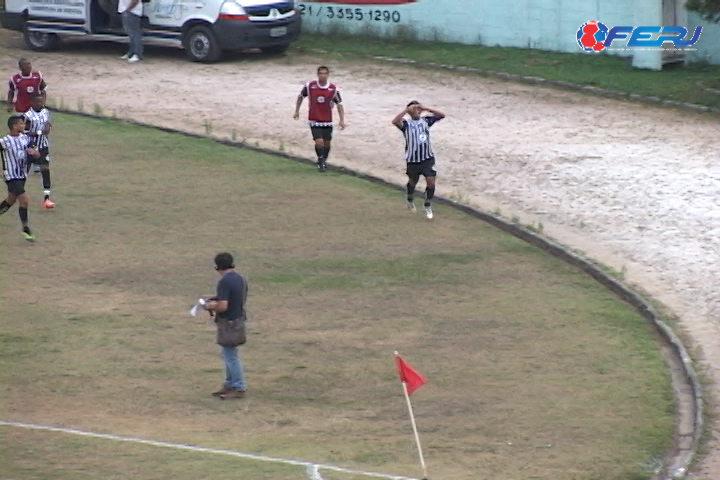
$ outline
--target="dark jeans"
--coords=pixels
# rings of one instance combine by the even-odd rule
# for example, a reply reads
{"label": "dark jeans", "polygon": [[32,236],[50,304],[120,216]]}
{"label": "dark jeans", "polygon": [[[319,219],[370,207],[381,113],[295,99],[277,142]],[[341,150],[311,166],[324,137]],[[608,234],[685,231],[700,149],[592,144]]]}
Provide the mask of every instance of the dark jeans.
{"label": "dark jeans", "polygon": [[143,56],[143,45],[142,40],[141,17],[130,12],[124,12],[122,16],[123,27],[129,38],[129,46],[127,54],[129,58],[136,54],[141,59]]}

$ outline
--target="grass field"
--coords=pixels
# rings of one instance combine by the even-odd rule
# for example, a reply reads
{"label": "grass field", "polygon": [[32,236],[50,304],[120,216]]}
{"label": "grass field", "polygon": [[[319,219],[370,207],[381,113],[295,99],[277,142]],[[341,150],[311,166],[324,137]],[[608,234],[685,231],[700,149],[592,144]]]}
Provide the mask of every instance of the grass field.
{"label": "grass field", "polygon": [[448,65],[469,67],[489,71],[544,78],[619,91],[720,108],[720,66],[696,63],[659,72],[632,68],[627,59],[607,55],[587,54],[570,54],[536,50],[427,42],[401,41],[375,38],[339,36],[330,37],[304,34],[294,48],[297,52],[307,52],[317,48],[327,51],[336,58],[351,56],[382,56]]}
{"label": "grass field", "polygon": [[[335,174],[319,175],[311,166],[218,144],[107,121],[56,115],[53,170],[58,208],[50,213],[38,210],[41,190],[37,176],[31,180],[31,222],[39,241],[28,245],[22,240],[15,208],[0,218],[0,381],[3,386],[0,419],[296,459],[412,477],[420,476],[410,425],[391,354],[396,349],[430,381],[412,397],[431,479],[646,479],[671,444],[674,402],[668,374],[652,332],[637,314],[581,272],[452,208],[439,206],[434,223],[406,211],[402,193],[355,178]],[[191,479],[206,478],[307,479],[301,467],[0,426],[0,462],[5,479]],[[243,354],[249,383],[249,399],[221,402],[208,395],[222,382],[222,367],[208,322],[190,317],[187,310],[197,296],[211,292],[218,277],[211,267],[214,253],[229,249],[250,281],[250,337]],[[323,479],[354,480],[360,476],[325,471]]]}

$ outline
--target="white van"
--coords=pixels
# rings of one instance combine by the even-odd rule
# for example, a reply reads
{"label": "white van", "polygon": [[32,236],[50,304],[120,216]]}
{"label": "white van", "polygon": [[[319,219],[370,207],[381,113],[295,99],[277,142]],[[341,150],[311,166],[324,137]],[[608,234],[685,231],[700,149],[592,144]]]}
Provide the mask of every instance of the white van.
{"label": "white van", "polygon": [[[258,48],[267,53],[283,53],[299,35],[301,27],[301,15],[295,4],[295,0],[143,0],[143,38],[146,43],[172,44],[183,47],[192,61],[211,62],[219,60],[223,51]],[[62,37],[83,36],[106,40],[120,40],[126,38],[117,9],[118,0],[6,0],[6,8],[0,20],[4,28],[23,32],[26,45],[32,50],[45,51],[59,48]]]}

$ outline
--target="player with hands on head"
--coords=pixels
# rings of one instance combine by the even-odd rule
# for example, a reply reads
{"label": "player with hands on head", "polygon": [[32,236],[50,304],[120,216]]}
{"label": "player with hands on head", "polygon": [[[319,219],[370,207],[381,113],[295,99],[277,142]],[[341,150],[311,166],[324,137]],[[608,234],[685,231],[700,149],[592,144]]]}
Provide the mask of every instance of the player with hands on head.
{"label": "player with hands on head", "polygon": [[[392,123],[403,133],[405,140],[404,158],[406,163],[406,172],[408,179],[406,187],[407,195],[407,206],[410,211],[415,212],[414,195],[416,186],[421,175],[425,177],[426,185],[424,206],[426,219],[432,219],[434,215],[432,209],[432,201],[435,191],[437,173],[434,168],[435,164],[435,158],[430,139],[430,127],[440,120],[445,119],[445,114],[435,109],[425,106],[414,100],[409,102],[405,109],[393,118]],[[421,115],[426,111],[431,115]],[[409,120],[404,117],[409,116]]]}

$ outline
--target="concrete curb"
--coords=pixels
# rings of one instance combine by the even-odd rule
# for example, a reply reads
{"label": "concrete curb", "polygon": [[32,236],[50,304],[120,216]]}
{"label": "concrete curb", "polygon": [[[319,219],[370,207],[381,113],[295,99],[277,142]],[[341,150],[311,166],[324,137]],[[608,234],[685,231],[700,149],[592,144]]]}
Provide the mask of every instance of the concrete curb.
{"label": "concrete curb", "polygon": [[[432,62],[421,62],[408,59],[380,56],[353,54],[344,54],[378,61],[444,70],[475,74],[507,81],[573,91],[609,98],[639,102],[648,104],[704,113],[720,114],[720,108],[713,107],[665,99],[658,97],[629,93],[557,80],[550,80],[540,77],[522,75],[470,67],[450,65]],[[314,53],[326,54],[331,52],[321,49],[309,49]],[[702,88],[707,90],[707,86]]]}
{"label": "concrete curb", "polygon": [[[436,197],[436,202],[455,208],[525,241],[562,260],[581,269],[622,299],[632,305],[641,316],[652,325],[672,354],[673,364],[669,365],[672,373],[678,407],[688,404],[690,408],[677,408],[676,414],[677,420],[673,451],[664,458],[662,466],[655,473],[652,480],[678,480],[686,478],[690,465],[696,456],[704,425],[702,387],[691,358],[682,342],[669,326],[660,319],[651,305],[637,293],[630,288],[606,273],[593,263],[558,244],[521,226],[490,214],[442,197]],[[102,120],[111,120],[193,138],[208,139],[227,146],[246,149],[314,166],[315,162],[310,159],[270,149],[248,145],[242,142],[231,141],[126,119],[118,119],[82,112],[55,108],[52,111]],[[343,167],[329,166],[329,170],[363,179],[404,193],[403,186],[394,184],[380,178]],[[686,398],[687,402],[679,401],[682,397]]]}

